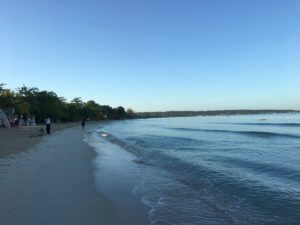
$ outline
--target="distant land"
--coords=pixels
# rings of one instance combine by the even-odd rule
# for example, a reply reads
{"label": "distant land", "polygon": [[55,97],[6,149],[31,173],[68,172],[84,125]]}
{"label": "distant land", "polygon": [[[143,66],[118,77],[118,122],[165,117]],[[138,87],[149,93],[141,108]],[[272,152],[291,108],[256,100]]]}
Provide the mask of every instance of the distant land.
{"label": "distant land", "polygon": [[207,116],[228,115],[238,115],[259,114],[280,113],[295,113],[300,112],[299,110],[274,110],[270,109],[262,110],[250,110],[247,109],[243,110],[217,110],[197,111],[166,111],[160,112],[162,111],[156,112],[139,112],[135,113],[135,118],[148,118],[169,117],[178,117],[197,116]]}

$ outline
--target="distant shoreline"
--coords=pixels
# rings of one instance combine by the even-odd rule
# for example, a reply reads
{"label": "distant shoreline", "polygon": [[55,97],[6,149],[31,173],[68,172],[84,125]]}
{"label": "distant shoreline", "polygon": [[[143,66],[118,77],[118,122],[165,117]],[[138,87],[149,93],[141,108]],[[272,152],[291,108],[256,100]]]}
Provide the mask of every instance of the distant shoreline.
{"label": "distant shoreline", "polygon": [[228,116],[235,115],[252,115],[280,113],[299,113],[300,111],[300,110],[268,110],[270,109],[262,110],[249,110],[245,109],[247,110],[217,110],[197,111],[167,111],[147,112],[140,112],[136,113],[135,117],[136,119],[155,118],[176,117],[181,117],[200,116],[215,116],[224,115]]}

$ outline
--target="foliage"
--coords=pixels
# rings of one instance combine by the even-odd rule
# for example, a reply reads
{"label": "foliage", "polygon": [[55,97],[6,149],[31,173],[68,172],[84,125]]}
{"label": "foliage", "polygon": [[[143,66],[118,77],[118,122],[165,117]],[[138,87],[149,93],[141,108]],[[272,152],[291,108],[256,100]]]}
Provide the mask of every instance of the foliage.
{"label": "foliage", "polygon": [[6,85],[4,83],[0,83],[0,95],[4,89],[3,87]]}
{"label": "foliage", "polygon": [[45,118],[49,117],[56,121],[79,121],[84,119],[97,120],[116,120],[129,118],[124,108],[120,106],[116,108],[106,105],[101,105],[92,100],[85,102],[79,97],[75,98],[68,103],[65,98],[56,96],[58,95],[51,91],[41,91],[35,87],[30,87],[22,86],[14,91],[4,88],[5,84],[0,83],[0,108],[14,109],[16,115],[22,115],[25,117],[29,117],[34,116],[38,123],[42,122]]}
{"label": "foliage", "polygon": [[126,113],[129,119],[130,118],[135,118],[136,116],[136,114],[133,109],[129,108],[128,108],[126,112]]}

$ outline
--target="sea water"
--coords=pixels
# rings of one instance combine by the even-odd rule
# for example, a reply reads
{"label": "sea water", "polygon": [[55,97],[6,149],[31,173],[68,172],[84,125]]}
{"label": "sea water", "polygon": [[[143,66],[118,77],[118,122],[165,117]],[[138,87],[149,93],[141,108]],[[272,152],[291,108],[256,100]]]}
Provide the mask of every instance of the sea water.
{"label": "sea water", "polygon": [[138,164],[136,168],[139,172],[139,181],[133,188],[132,193],[150,208],[149,213],[149,221],[153,225],[227,224],[300,224],[300,114],[270,114],[266,115],[253,115],[165,118],[130,120],[114,122],[96,130],[100,135],[105,132],[104,138],[111,143],[131,152],[135,157],[132,163]]}

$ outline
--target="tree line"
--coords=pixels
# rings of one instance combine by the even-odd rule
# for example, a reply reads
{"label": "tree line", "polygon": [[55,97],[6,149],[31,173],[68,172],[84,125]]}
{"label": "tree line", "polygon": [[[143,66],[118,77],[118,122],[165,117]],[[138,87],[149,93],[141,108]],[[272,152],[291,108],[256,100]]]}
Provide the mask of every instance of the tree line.
{"label": "tree line", "polygon": [[11,114],[26,118],[34,116],[37,123],[41,123],[44,119],[49,117],[54,121],[59,121],[63,122],[72,121],[79,121],[84,119],[97,120],[117,120],[131,118],[146,118],[169,117],[203,116],[230,115],[253,114],[276,113],[299,112],[294,110],[274,110],[270,109],[264,110],[235,110],[191,111],[176,111],[154,112],[144,112],[136,113],[131,109],[127,109],[127,111],[121,106],[114,108],[108,105],[101,105],[92,100],[85,102],[79,97],[75,98],[69,102],[63,97],[58,97],[56,93],[52,91],[41,91],[35,87],[29,87],[23,86],[13,90],[5,88],[5,84],[0,84],[0,109],[12,112]]}
{"label": "tree line", "polygon": [[114,108],[108,105],[101,105],[92,100],[85,102],[79,97],[75,98],[69,102],[64,98],[57,96],[56,92],[43,90],[42,91],[35,87],[29,87],[23,86],[13,90],[5,88],[5,84],[0,84],[0,108],[10,112],[15,115],[21,116],[24,118],[29,118],[34,116],[37,123],[41,123],[44,119],[49,117],[54,121],[59,121],[63,122],[72,121],[79,121],[84,119],[97,120],[118,120],[128,118],[133,118],[134,114],[133,110],[129,109],[127,111],[121,106]]}

